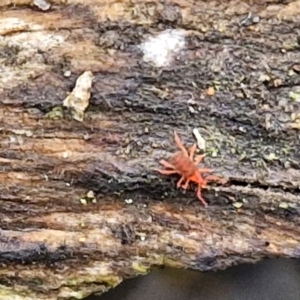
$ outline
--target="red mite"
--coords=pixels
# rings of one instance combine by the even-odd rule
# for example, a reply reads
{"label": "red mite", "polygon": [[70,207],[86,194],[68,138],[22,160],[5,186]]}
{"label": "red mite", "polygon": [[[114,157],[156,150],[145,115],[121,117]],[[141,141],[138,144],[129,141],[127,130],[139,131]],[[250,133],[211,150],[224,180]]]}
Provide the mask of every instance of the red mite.
{"label": "red mite", "polygon": [[[190,182],[194,182],[198,185],[197,194],[198,199],[202,202],[204,206],[208,205],[201,195],[201,189],[207,187],[208,181],[217,181],[223,184],[227,181],[225,179],[217,176],[210,175],[204,178],[201,175],[201,173],[210,173],[214,171],[212,169],[202,168],[198,168],[197,166],[203,159],[206,155],[197,155],[194,160],[194,157],[197,145],[195,144],[192,146],[189,153],[182,143],[179,137],[175,131],[174,136],[175,142],[181,151],[174,154],[169,162],[161,159],[160,163],[170,170],[156,170],[159,172],[166,175],[177,174],[181,175],[181,177],[177,183],[177,188],[181,187],[186,190],[188,187]],[[183,184],[184,180],[186,182]]]}

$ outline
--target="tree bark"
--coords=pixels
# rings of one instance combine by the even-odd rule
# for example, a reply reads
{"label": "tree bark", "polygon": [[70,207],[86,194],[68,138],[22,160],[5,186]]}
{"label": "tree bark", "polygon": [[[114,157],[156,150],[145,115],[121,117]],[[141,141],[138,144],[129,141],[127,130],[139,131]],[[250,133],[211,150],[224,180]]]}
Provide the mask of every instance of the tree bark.
{"label": "tree bark", "polygon": [[[297,258],[300,254],[299,215],[300,164],[299,159],[300,98],[299,1],[171,1],[89,1],[71,0],[46,2],[23,0],[3,0],[0,5],[0,102],[0,159],[1,165],[0,180],[0,258],[1,262],[0,285],[1,299],[81,299],[93,292],[102,293],[117,285],[124,279],[147,273],[154,266],[166,265],[203,271],[223,269],[235,264],[273,257]],[[176,187],[177,176],[163,176],[156,171],[160,159],[168,159],[176,150],[172,132],[177,131],[187,147],[195,143],[192,131],[198,129],[206,144],[204,165],[228,180],[225,185],[213,184],[202,192],[209,205],[206,209],[197,199],[194,185],[185,193]],[[63,101],[75,87],[77,78],[87,71],[94,75],[89,102],[83,121],[74,120],[72,113],[63,106]],[[173,51],[164,53],[164,44],[151,44],[155,39],[174,44]]]}

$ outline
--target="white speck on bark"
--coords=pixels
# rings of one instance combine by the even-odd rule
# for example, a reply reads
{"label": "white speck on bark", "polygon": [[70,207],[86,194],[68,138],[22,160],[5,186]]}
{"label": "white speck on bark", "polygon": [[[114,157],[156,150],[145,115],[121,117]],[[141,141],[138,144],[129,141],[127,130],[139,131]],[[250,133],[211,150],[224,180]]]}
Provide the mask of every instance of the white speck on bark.
{"label": "white speck on bark", "polygon": [[170,65],[175,55],[181,51],[185,46],[185,38],[186,32],[183,30],[177,30],[166,30],[155,36],[150,37],[143,43],[138,47],[143,51],[144,55],[144,61],[153,63],[157,67],[161,67]]}
{"label": "white speck on bark", "polygon": [[199,149],[204,150],[206,149],[206,142],[204,138],[202,136],[197,128],[194,128],[193,131],[193,133],[197,141],[197,145]]}

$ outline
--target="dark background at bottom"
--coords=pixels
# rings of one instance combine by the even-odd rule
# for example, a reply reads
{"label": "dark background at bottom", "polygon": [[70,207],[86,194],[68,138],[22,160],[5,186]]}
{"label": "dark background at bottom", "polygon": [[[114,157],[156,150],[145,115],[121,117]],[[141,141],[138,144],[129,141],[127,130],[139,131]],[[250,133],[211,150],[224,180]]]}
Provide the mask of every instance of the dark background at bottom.
{"label": "dark background at bottom", "polygon": [[202,273],[189,270],[169,269],[171,268],[153,270],[149,275],[143,276],[128,280],[124,282],[115,288],[100,296],[92,296],[85,299],[88,300],[203,300],[300,300],[300,260],[275,259],[273,260],[265,260],[254,265],[241,265],[230,268],[224,271]]}

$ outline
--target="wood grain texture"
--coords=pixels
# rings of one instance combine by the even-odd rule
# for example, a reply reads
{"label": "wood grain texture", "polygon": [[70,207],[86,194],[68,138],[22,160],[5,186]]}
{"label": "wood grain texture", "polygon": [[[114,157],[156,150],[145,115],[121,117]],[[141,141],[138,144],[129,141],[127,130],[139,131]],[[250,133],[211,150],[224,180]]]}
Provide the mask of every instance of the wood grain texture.
{"label": "wood grain texture", "polygon": [[[238,263],[253,262],[270,257],[285,257],[296,258],[300,256],[299,214],[300,160],[299,150],[300,104],[299,1],[160,1],[52,1],[50,10],[41,11],[28,0],[16,1],[3,0],[0,5],[0,223],[0,299],[80,299],[94,292],[103,293],[125,279],[149,272],[152,267],[165,265],[205,271],[223,269]],[[194,186],[185,193],[176,189],[177,176],[165,177],[156,172],[161,158],[167,159],[176,149],[172,134],[176,130],[187,146],[195,142],[192,132],[197,127],[207,143],[205,165],[214,169],[216,174],[229,179],[226,185],[212,185],[202,193],[210,205],[206,210],[196,198]],[[90,102],[83,122],[74,121],[62,106],[63,101],[72,90],[78,77],[85,71],[92,71],[94,76]],[[142,44],[163,32],[181,38],[181,50],[170,56],[168,64],[158,66],[146,59]],[[93,191],[96,199],[85,197],[89,191]],[[207,95],[207,89],[214,87],[214,93]]]}

